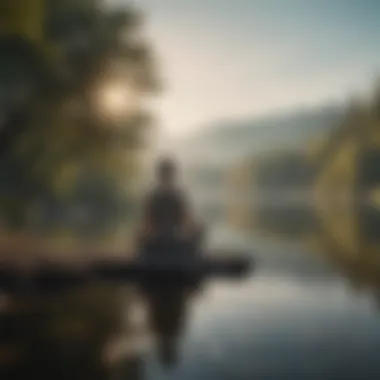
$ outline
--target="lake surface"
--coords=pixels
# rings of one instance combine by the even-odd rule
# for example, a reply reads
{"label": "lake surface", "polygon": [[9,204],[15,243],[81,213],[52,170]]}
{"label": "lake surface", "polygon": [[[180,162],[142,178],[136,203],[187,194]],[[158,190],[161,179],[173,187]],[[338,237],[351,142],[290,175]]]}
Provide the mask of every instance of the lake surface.
{"label": "lake surface", "polygon": [[[88,295],[73,301],[55,300],[56,317],[45,318],[48,312],[35,311],[24,314],[19,328],[6,328],[7,336],[0,345],[0,366],[5,368],[15,357],[15,342],[27,338],[29,359],[23,359],[15,366],[24,370],[2,372],[2,379],[21,379],[28,373],[41,379],[54,375],[58,379],[208,379],[380,379],[380,316],[375,293],[354,291],[347,279],[338,275],[329,263],[293,244],[278,243],[255,237],[247,238],[227,229],[220,228],[213,231],[210,246],[235,247],[247,249],[257,258],[258,268],[250,279],[239,281],[223,281],[204,283],[189,296],[182,294],[180,289],[169,293],[148,297],[124,288],[129,295],[111,304],[108,296],[95,294],[92,304],[108,315],[84,334],[85,328],[97,318],[95,308],[86,315],[80,311],[81,303],[90,302]],[[119,341],[119,348],[112,348],[119,355],[116,365],[101,366],[105,343],[113,338]],[[124,317],[125,309],[134,310],[133,328],[123,333],[115,327]],[[74,331],[83,338],[63,341],[70,334],[66,331]],[[58,330],[53,328],[66,312],[67,318]],[[49,331],[45,340],[40,337],[41,333],[31,335],[32,331]],[[26,331],[25,325],[30,325],[30,331]],[[77,314],[73,319],[70,313]]]}
{"label": "lake surface", "polygon": [[259,239],[244,239],[230,231],[222,230],[214,234],[215,243],[222,245],[232,245],[249,248],[256,253],[259,265],[256,274],[248,280],[237,283],[219,283],[209,284],[192,305],[186,331],[180,344],[177,365],[171,370],[163,369],[153,354],[147,356],[145,372],[147,379],[333,379],[380,379],[380,317],[376,300],[371,294],[355,292],[346,280],[335,273],[330,264],[289,244],[275,243],[268,244]]}

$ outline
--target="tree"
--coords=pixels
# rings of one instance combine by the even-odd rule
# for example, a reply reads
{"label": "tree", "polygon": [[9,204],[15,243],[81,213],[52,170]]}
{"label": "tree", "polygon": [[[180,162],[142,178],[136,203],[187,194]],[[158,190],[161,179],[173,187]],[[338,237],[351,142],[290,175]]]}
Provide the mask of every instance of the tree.
{"label": "tree", "polygon": [[143,149],[152,119],[143,106],[144,98],[160,90],[155,68],[153,49],[140,35],[143,27],[141,14],[132,8],[112,10],[103,8],[100,1],[77,2],[65,0],[55,1],[47,0],[45,4],[46,26],[46,45],[54,47],[54,54],[47,57],[49,64],[49,78],[54,78],[43,95],[33,101],[32,111],[19,121],[23,126],[18,134],[12,138],[7,146],[7,154],[2,157],[2,166],[8,173],[12,173],[13,189],[23,188],[23,193],[14,194],[21,215],[36,198],[54,197],[58,199],[71,199],[74,195],[78,178],[85,169],[95,172],[99,180],[109,184],[109,193],[128,195],[128,188],[138,172],[138,154]]}

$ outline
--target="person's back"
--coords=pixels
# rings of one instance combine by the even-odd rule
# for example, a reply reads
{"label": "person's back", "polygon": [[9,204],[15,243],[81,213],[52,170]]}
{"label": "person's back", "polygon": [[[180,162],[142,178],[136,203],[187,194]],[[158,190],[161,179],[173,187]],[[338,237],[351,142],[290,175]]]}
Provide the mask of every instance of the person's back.
{"label": "person's back", "polygon": [[184,192],[177,186],[176,179],[176,169],[174,164],[169,160],[163,160],[158,167],[158,185],[149,193],[145,202],[143,214],[142,229],[138,235],[140,243],[147,248],[147,244],[154,244],[149,247],[156,247],[157,242],[165,244],[173,242],[172,237],[178,237],[188,244],[194,248],[193,252],[198,253],[204,237],[204,227],[200,224],[195,222],[188,200]]}
{"label": "person's back", "polygon": [[158,176],[158,184],[148,195],[145,205],[144,219],[146,224],[152,229],[159,231],[172,231],[180,227],[188,218],[188,207],[186,198],[182,190],[179,189],[176,183],[176,172],[174,164],[168,160],[164,160],[159,165],[157,174]]}
{"label": "person's back", "polygon": [[177,188],[171,188],[157,187],[152,192],[149,197],[147,208],[148,215],[147,216],[149,223],[153,228],[163,230],[171,230],[176,227],[181,225],[185,217],[185,202],[183,194]]}

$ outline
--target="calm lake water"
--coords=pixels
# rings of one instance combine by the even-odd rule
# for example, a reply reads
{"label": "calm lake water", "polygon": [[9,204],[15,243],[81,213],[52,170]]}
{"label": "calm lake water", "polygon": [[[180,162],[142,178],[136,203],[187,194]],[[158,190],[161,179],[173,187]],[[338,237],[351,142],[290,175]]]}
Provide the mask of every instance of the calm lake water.
{"label": "calm lake water", "polygon": [[214,233],[215,244],[249,248],[258,259],[257,273],[250,279],[236,283],[210,283],[193,303],[184,336],[179,346],[179,353],[176,366],[172,370],[163,369],[153,352],[147,357],[145,371],[146,379],[341,379],[380,379],[380,316],[376,299],[370,294],[360,294],[352,289],[346,280],[336,274],[328,263],[291,245],[262,242],[258,239],[245,239],[229,231],[221,230]]}
{"label": "calm lake water", "polygon": [[[214,230],[210,245],[248,249],[256,257],[258,264],[256,272],[250,279],[239,281],[223,281],[204,283],[191,297],[163,295],[150,309],[138,309],[137,305],[153,305],[138,293],[133,293],[135,309],[135,331],[126,335],[119,349],[126,356],[111,370],[100,370],[100,356],[93,353],[91,371],[82,368],[83,358],[75,366],[71,366],[80,345],[72,340],[64,350],[51,338],[48,344],[29,337],[29,353],[33,350],[42,354],[28,367],[28,373],[41,379],[55,373],[57,379],[177,379],[265,379],[380,379],[380,314],[374,294],[354,291],[347,280],[336,273],[328,262],[291,244],[277,243],[255,238],[247,239],[227,229]],[[112,330],[112,318],[92,330],[94,335],[102,329],[110,329],[106,334],[117,337],[118,332]],[[5,355],[6,345],[0,345],[0,364],[13,357]],[[2,379],[17,379],[23,377],[5,371]],[[61,352],[59,358],[51,359],[50,354],[59,348]],[[107,308],[105,301],[95,297],[100,308]],[[84,346],[86,352],[93,350],[94,342]],[[50,370],[41,375],[41,369],[47,366]],[[122,307],[111,313],[124,313]],[[35,312],[24,318],[37,318]],[[153,333],[146,325],[150,319]],[[70,306],[73,310],[79,306],[75,302]],[[20,330],[9,334],[20,335]],[[8,351],[14,346],[8,345]]]}

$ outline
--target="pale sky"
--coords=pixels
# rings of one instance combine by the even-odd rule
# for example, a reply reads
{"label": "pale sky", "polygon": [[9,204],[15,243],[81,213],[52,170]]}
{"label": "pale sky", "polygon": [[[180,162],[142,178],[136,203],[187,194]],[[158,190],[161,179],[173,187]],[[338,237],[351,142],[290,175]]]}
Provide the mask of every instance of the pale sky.
{"label": "pale sky", "polygon": [[366,89],[380,69],[380,1],[376,0],[135,0],[137,4],[147,13],[147,31],[156,48],[163,76],[167,86],[166,91],[154,105],[162,128],[172,136],[191,132],[217,120],[225,118],[244,117],[268,113],[272,110],[302,105],[325,103]]}

